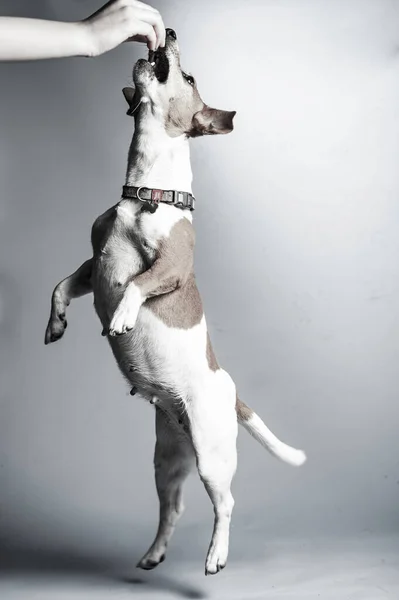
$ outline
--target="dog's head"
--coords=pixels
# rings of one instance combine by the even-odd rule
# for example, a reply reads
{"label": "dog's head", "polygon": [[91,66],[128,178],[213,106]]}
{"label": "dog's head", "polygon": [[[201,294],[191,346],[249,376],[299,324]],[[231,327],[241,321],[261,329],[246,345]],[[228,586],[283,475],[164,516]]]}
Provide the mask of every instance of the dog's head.
{"label": "dog's head", "polygon": [[128,114],[133,115],[138,120],[151,115],[165,130],[168,135],[175,136],[185,134],[191,137],[210,134],[224,134],[233,131],[233,118],[237,112],[214,109],[208,106],[201,99],[194,77],[182,71],[180,64],[180,55],[176,33],[171,29],[166,29],[166,43],[164,48],[159,48],[155,53],[150,51],[148,60],[142,59],[138,60],[134,67],[133,78],[135,89],[129,87],[122,90],[129,105]]}

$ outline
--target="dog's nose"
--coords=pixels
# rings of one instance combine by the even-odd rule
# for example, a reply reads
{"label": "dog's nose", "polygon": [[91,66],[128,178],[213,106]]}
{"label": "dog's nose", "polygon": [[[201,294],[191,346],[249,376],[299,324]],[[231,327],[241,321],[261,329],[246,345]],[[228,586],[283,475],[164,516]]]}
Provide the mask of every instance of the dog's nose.
{"label": "dog's nose", "polygon": [[176,33],[173,29],[169,28],[166,28],[166,34],[175,40],[177,39],[177,37]]}

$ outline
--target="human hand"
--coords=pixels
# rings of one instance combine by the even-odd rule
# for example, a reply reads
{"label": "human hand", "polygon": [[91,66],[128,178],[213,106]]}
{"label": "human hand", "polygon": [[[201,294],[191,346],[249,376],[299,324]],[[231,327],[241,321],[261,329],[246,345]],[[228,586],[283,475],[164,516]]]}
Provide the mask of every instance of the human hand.
{"label": "human hand", "polygon": [[135,0],[112,0],[81,23],[86,31],[88,39],[88,56],[98,56],[116,47],[126,41],[136,41],[146,43],[150,50],[155,50],[160,46],[165,46],[165,27],[160,13],[152,7],[142,2]]}

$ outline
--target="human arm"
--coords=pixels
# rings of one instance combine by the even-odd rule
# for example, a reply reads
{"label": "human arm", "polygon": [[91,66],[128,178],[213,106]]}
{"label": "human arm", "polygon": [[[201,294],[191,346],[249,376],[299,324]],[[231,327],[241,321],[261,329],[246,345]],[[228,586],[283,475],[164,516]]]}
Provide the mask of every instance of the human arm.
{"label": "human arm", "polygon": [[128,40],[132,40],[147,43],[149,49],[153,50],[165,44],[165,30],[162,19],[158,11],[144,3],[133,0],[111,0],[90,17],[80,22],[68,22],[48,21],[39,19],[8,17],[0,17],[0,60],[6,61],[19,60],[31,60],[79,56],[94,57],[110,50]]}

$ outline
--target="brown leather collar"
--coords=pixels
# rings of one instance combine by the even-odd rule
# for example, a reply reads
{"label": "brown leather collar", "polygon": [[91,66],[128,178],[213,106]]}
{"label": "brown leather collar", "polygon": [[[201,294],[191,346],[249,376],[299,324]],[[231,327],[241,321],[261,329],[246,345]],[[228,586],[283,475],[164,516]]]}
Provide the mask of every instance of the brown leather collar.
{"label": "brown leather collar", "polygon": [[138,200],[145,204],[146,209],[153,213],[157,209],[160,202],[176,206],[177,208],[186,209],[193,211],[195,207],[195,199],[193,195],[187,192],[183,192],[174,190],[163,190],[150,188],[143,186],[138,187],[123,185],[122,198],[127,199]]}

